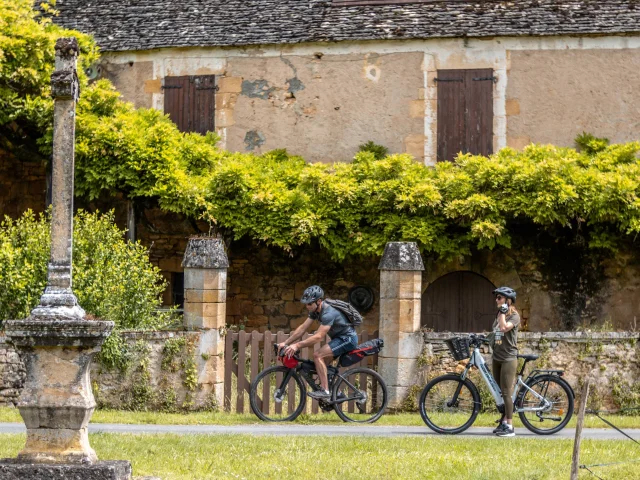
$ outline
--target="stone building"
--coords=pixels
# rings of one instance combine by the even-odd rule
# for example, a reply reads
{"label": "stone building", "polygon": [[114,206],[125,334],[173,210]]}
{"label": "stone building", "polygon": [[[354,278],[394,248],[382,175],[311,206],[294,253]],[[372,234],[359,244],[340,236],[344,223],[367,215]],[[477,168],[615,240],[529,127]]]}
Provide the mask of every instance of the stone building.
{"label": "stone building", "polygon": [[[123,96],[137,106],[163,110],[185,131],[216,131],[224,149],[258,153],[282,147],[313,162],[349,161],[362,143],[372,140],[394,152],[406,152],[428,165],[452,159],[458,151],[488,154],[507,146],[520,148],[532,142],[571,146],[576,135],[586,131],[618,143],[638,139],[640,117],[640,4],[632,0],[591,1],[559,0],[486,1],[212,0],[100,1],[58,0],[58,24],[93,34],[104,53],[101,62],[89,74],[111,79]],[[524,242],[511,250],[479,253],[444,264],[424,259],[422,325],[439,330],[476,330],[488,323],[493,307],[489,291],[497,284],[509,284],[522,293],[518,303],[529,330],[562,329],[569,325],[609,320],[618,328],[631,328],[640,312],[638,257],[632,253],[592,262],[575,257],[569,248],[543,247]],[[361,259],[335,264],[314,246],[291,255],[244,240],[231,244],[227,317],[229,323],[244,323],[251,328],[292,328],[299,322],[303,310],[297,301],[304,285],[321,282],[330,295],[345,297],[356,285],[370,288],[375,299],[364,326],[374,331],[378,324],[378,259]],[[172,282],[165,303],[179,303],[182,289],[181,261],[188,236],[198,229],[191,221],[165,214],[152,204],[139,206],[135,222],[137,237],[151,248],[151,256]],[[16,159],[0,155],[0,173],[18,175],[0,195],[1,212],[16,215],[16,200],[41,210],[44,203],[44,171],[28,165],[15,169]],[[127,207],[116,202],[120,223],[126,225]],[[358,291],[366,298],[367,288]]]}

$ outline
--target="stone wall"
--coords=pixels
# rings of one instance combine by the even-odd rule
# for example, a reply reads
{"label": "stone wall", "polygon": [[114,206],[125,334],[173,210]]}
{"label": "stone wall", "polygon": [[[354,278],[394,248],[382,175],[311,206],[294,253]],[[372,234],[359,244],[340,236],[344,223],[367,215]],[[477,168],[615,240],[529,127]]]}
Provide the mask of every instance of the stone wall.
{"label": "stone wall", "polygon": [[17,400],[21,388],[24,382],[26,371],[18,353],[14,348],[6,343],[6,337],[0,333],[0,406],[13,406]]}
{"label": "stone wall", "polygon": [[[562,369],[566,372],[564,377],[578,394],[586,378],[591,378],[590,408],[615,409],[640,404],[640,349],[638,342],[640,335],[634,332],[547,332],[543,333],[521,332],[517,335],[520,354],[540,354],[539,359],[528,364],[526,374],[534,368],[547,369]],[[458,364],[449,352],[444,340],[456,334],[425,332],[422,339],[414,341],[424,341],[423,352],[419,360],[420,371],[412,395],[418,394],[427,382],[437,376],[455,370]],[[485,345],[482,353],[490,368],[491,360],[491,349]],[[486,389],[480,377],[472,373],[472,378],[478,387]]]}
{"label": "stone wall", "polygon": [[205,358],[198,353],[202,332],[161,331],[157,332],[125,332],[128,364],[126,369],[109,368],[96,361],[92,363],[91,378],[98,407],[105,408],[172,411],[214,408],[218,405],[214,395],[209,398],[200,398],[198,373]]}
{"label": "stone wall", "polygon": [[30,161],[19,159],[10,153],[0,149],[0,219],[7,215],[13,218],[20,216],[25,210],[30,209],[37,213],[41,212],[45,209],[46,191],[46,166],[44,162],[39,160]]}
{"label": "stone wall", "polygon": [[[91,372],[94,394],[99,406],[105,408],[127,408],[172,411],[215,408],[217,404],[213,398],[199,398],[198,378],[193,375],[205,360],[197,351],[201,333],[195,332],[129,332],[125,335],[129,353],[129,367],[125,372],[105,367],[97,362],[93,364]],[[537,353],[541,356],[534,364],[536,368],[560,368],[566,371],[565,377],[577,393],[586,377],[592,378],[592,392],[590,396],[590,408],[614,409],[640,403],[640,353],[638,344],[639,334],[630,332],[550,332],[542,333],[520,332],[519,337],[520,353]],[[428,380],[446,372],[455,370],[457,364],[450,355],[444,342],[452,333],[422,332],[422,335],[411,335],[404,339],[404,349],[414,348],[406,342],[412,342],[416,348],[422,348],[414,387],[409,389],[410,396],[405,406],[415,405],[415,399]],[[0,405],[14,405],[24,380],[25,371],[17,353],[0,336]],[[491,362],[490,350],[486,346],[483,353],[487,363]]]}

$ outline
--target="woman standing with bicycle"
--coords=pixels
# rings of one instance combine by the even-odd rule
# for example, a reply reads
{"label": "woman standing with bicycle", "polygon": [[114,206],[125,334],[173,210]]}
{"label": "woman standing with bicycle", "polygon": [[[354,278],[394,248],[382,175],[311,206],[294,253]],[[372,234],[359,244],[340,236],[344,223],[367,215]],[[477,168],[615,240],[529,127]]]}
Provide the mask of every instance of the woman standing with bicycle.
{"label": "woman standing with bicycle", "polygon": [[516,436],[512,422],[514,407],[512,399],[514,385],[516,380],[518,360],[517,333],[520,322],[520,316],[513,304],[516,300],[516,292],[509,287],[500,287],[493,291],[498,311],[492,327],[493,333],[488,337],[493,350],[492,361],[494,377],[499,384],[504,402],[504,411],[497,428],[493,431],[497,436],[506,437]]}

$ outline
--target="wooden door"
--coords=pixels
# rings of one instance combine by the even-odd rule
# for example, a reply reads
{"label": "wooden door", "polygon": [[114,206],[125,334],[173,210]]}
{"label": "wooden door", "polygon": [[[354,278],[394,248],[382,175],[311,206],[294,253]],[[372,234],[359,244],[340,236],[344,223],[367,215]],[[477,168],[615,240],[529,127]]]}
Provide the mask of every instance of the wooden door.
{"label": "wooden door", "polygon": [[469,69],[465,70],[437,70],[437,138],[438,142],[437,153],[437,161],[452,161],[459,152],[477,154],[488,155],[493,152],[493,90],[494,78],[492,69]]}
{"label": "wooden door", "polygon": [[482,275],[466,272],[454,272],[441,277],[428,286],[422,297],[421,322],[422,326],[431,328],[435,331],[468,332],[479,332],[490,329],[496,312],[495,302],[492,292],[496,287]]}
{"label": "wooden door", "polygon": [[195,132],[203,134],[215,130],[215,93],[217,89],[215,76],[211,75],[196,76],[165,77],[163,86],[164,96],[164,111],[178,127],[181,132]]}

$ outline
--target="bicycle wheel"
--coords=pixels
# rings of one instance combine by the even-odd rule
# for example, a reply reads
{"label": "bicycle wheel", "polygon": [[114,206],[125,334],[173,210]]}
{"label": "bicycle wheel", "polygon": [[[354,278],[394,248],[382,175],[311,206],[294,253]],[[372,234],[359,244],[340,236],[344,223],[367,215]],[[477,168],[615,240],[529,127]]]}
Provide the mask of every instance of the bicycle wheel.
{"label": "bicycle wheel", "polygon": [[[479,393],[474,384],[468,379],[463,380],[457,375],[450,374],[438,377],[428,383],[422,392],[419,401],[419,408],[422,419],[430,429],[441,434],[458,434],[469,428],[475,420],[481,407],[481,401]],[[454,403],[453,398],[457,392],[457,396]]]}
{"label": "bicycle wheel", "polygon": [[334,408],[339,417],[346,422],[372,423],[379,419],[385,411],[388,401],[387,388],[381,376],[376,372],[368,368],[353,368],[338,376],[332,390],[332,397],[336,402]]}
{"label": "bicycle wheel", "polygon": [[[276,422],[292,421],[301,414],[304,409],[306,401],[306,389],[304,383],[295,371],[283,366],[275,366],[266,369],[260,373],[252,383],[250,390],[250,403],[252,411],[262,420]],[[290,376],[284,384],[288,374]]]}
{"label": "bicycle wheel", "polygon": [[537,397],[529,390],[522,387],[516,401],[516,406],[521,420],[525,427],[534,433],[541,435],[548,435],[556,433],[565,427],[573,414],[574,402],[572,391],[568,384],[559,377],[550,375],[539,375],[528,383],[528,387],[550,402],[543,410],[535,411],[527,411],[527,409],[543,407],[545,402]]}

